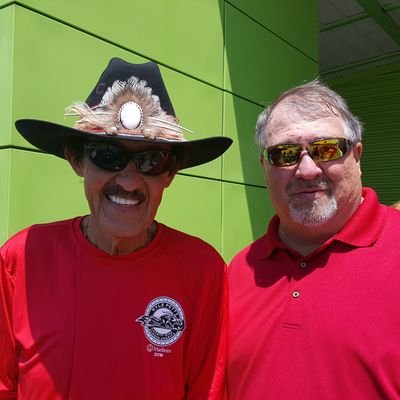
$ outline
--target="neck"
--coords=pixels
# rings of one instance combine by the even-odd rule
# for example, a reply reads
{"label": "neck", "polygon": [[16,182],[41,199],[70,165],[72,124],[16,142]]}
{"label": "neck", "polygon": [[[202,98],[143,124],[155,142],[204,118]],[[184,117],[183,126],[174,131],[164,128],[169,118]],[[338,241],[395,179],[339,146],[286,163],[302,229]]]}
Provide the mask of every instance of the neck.
{"label": "neck", "polygon": [[[333,236],[333,234],[317,235],[314,228],[306,228],[302,227],[301,232],[291,230],[287,230],[280,224],[278,231],[280,237],[283,242],[290,248],[294,250],[304,256],[306,256],[310,254],[321,246],[328,239]],[[308,232],[309,229],[311,232]]]}
{"label": "neck", "polygon": [[133,238],[129,237],[128,238],[120,237],[103,237],[95,232],[90,222],[90,215],[83,218],[81,225],[81,229],[85,238],[96,247],[105,252],[111,255],[123,255],[132,253],[141,249],[148,245],[153,239],[157,230],[157,225],[155,221],[153,221],[149,228],[139,235]]}

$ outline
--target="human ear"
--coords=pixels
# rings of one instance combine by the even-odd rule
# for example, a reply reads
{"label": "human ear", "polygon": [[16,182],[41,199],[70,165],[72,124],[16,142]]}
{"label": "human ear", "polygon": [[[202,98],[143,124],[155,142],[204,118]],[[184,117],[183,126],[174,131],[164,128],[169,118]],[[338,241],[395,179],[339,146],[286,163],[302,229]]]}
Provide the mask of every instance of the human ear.
{"label": "human ear", "polygon": [[76,155],[72,152],[70,148],[66,147],[64,151],[64,155],[66,159],[69,163],[75,172],[78,176],[83,177],[83,163],[82,159],[77,159]]}
{"label": "human ear", "polygon": [[358,143],[356,143],[353,150],[354,150],[354,156],[357,162],[359,162],[361,160],[362,152],[362,145],[359,141]]}

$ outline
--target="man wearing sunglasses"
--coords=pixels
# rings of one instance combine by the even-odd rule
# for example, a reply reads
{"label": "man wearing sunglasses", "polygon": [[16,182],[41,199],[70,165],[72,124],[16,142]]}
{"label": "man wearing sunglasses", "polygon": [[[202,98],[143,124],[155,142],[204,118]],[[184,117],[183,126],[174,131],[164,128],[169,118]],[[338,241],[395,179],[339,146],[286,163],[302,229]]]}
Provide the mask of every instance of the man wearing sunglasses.
{"label": "man wearing sunglasses", "polygon": [[178,170],[206,163],[220,156],[231,145],[231,138],[212,137],[190,141],[185,140],[158,68],[155,63],[132,64],[119,59],[112,59],[87,100],[70,105],[67,114],[79,117],[73,128],[39,120],[19,120],[16,124],[18,130],[30,143],[42,150],[68,160],[75,172],[82,177],[90,214],[69,220],[29,227],[13,237],[2,247],[0,255],[0,398],[25,400],[86,399],[165,399],[169,400],[218,398],[221,389],[213,378],[215,369],[224,366],[222,333],[225,283],[225,264],[217,252],[203,241],[156,222],[155,217],[164,189],[169,186]]}
{"label": "man wearing sunglasses", "polygon": [[230,347],[228,361],[228,400],[291,400],[299,398],[310,400],[367,400],[400,399],[400,316],[398,309],[400,298],[400,212],[379,203],[375,191],[362,187],[360,163],[362,126],[341,97],[318,80],[286,91],[258,117],[256,135],[269,198],[276,212],[265,235],[240,252],[232,261],[229,272],[230,304]]}

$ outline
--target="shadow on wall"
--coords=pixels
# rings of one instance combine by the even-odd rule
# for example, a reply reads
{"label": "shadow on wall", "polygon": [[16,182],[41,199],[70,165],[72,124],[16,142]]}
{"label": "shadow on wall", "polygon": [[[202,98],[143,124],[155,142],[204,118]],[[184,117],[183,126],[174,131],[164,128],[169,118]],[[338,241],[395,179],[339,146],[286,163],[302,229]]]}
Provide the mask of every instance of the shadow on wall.
{"label": "shadow on wall", "polygon": [[[256,120],[260,112],[281,93],[288,88],[315,78],[318,70],[318,64],[314,56],[310,56],[318,46],[318,17],[316,0],[301,0],[299,5],[293,7],[286,3],[277,8],[260,1],[249,3],[240,0],[220,1],[221,23],[224,29],[224,133],[234,138],[234,144],[224,157],[223,174],[224,181],[233,182],[229,186],[225,184],[224,197],[232,196],[224,204],[224,229],[235,234],[234,244],[224,243],[224,254],[236,246],[236,251],[264,233],[274,211],[265,189],[264,179],[259,160],[259,154],[254,138]],[[289,29],[286,16],[293,21]],[[302,13],[301,22],[297,21],[298,13]],[[315,12],[305,13],[312,8]],[[227,205],[228,201],[236,205]]]}

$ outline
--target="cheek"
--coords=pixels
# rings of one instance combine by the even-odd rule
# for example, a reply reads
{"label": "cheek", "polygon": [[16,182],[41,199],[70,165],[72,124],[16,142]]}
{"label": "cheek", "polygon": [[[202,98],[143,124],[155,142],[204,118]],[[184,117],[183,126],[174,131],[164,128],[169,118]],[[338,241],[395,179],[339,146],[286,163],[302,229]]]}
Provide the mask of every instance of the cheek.
{"label": "cheek", "polygon": [[345,171],[345,173],[343,180],[342,178],[343,185],[347,191],[347,192],[351,192],[357,189],[360,184],[360,172],[358,168],[352,168]]}
{"label": "cheek", "polygon": [[85,193],[88,200],[93,200],[100,196],[103,189],[107,183],[108,179],[105,179],[104,174],[96,174],[96,172],[90,169],[85,171],[84,177],[84,181]]}
{"label": "cheek", "polygon": [[355,160],[345,160],[349,162],[333,166],[326,173],[327,177],[334,183],[336,195],[342,198],[346,198],[350,193],[357,190],[360,185],[360,179],[361,175],[359,163],[356,163]]}
{"label": "cheek", "polygon": [[266,183],[268,188],[273,190],[277,192],[277,193],[285,191],[286,188],[290,179],[293,175],[294,174],[285,169],[273,169],[275,170],[266,171],[265,176]]}
{"label": "cheek", "polygon": [[155,206],[159,206],[158,205],[161,200],[164,191],[171,183],[173,179],[173,176],[168,176],[167,173],[164,177],[164,175],[157,177],[154,178],[154,180],[148,182],[147,188],[150,193],[150,194]]}

